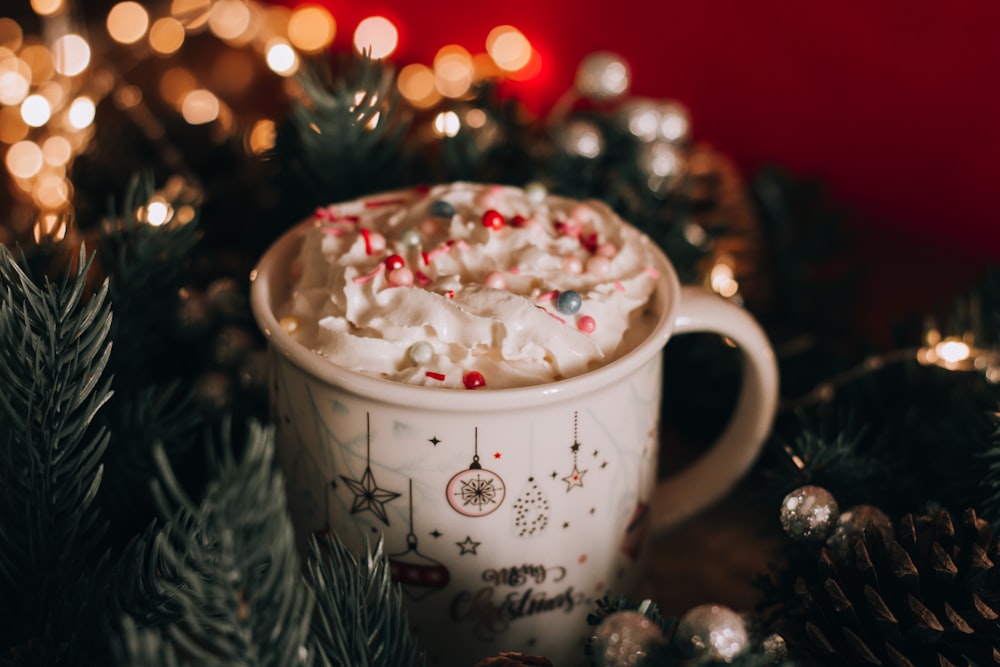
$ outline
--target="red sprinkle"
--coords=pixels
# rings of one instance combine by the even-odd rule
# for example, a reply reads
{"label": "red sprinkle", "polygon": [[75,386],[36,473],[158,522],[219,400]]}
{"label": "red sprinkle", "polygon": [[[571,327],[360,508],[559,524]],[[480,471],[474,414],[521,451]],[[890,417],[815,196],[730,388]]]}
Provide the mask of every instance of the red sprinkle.
{"label": "red sprinkle", "polygon": [[430,257],[429,253],[426,251],[422,250],[421,252],[421,256],[423,263],[425,266],[429,266],[431,258]]}
{"label": "red sprinkle", "polygon": [[510,224],[512,227],[519,228],[525,224],[526,220],[524,216],[520,215],[516,215],[511,219]]}
{"label": "red sprinkle", "polygon": [[494,209],[490,209],[485,211],[482,217],[482,225],[495,231],[502,229],[506,225],[503,215]]}
{"label": "red sprinkle", "polygon": [[366,253],[366,254],[370,255],[372,254],[372,250],[370,234],[370,230],[365,228],[359,230],[364,240]]}
{"label": "red sprinkle", "polygon": [[486,386],[486,382],[485,379],[481,373],[477,371],[470,371],[463,376],[463,383],[466,389],[475,389]]}
{"label": "red sprinkle", "polygon": [[588,334],[593,332],[596,328],[596,322],[592,317],[585,315],[578,318],[577,325],[578,329],[583,332]]}
{"label": "red sprinkle", "polygon": [[432,379],[440,381],[444,381],[446,378],[445,374],[435,372],[427,371],[426,376]]}
{"label": "red sprinkle", "polygon": [[452,299],[454,298],[454,291],[452,290],[447,290],[446,293],[445,292],[447,298]]}
{"label": "red sprinkle", "polygon": [[421,286],[426,286],[432,282],[430,278],[420,271],[414,271],[414,276],[417,283]]}
{"label": "red sprinkle", "polygon": [[385,268],[391,271],[405,266],[405,261],[399,254],[394,254],[387,257],[384,261]]}
{"label": "red sprinkle", "polygon": [[328,235],[335,236],[341,236],[346,232],[342,229],[330,226],[325,226],[321,228],[321,232]]}

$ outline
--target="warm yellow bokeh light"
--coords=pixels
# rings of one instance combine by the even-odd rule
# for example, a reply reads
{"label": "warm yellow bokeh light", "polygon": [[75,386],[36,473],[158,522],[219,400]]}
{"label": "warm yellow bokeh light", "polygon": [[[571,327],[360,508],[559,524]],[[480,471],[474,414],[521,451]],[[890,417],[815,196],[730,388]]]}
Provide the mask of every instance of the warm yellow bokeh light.
{"label": "warm yellow bokeh light", "polygon": [[44,210],[56,210],[64,208],[69,203],[70,187],[66,179],[58,174],[48,173],[43,173],[39,177],[32,190],[32,196],[37,206]]}
{"label": "warm yellow bokeh light", "polygon": [[440,49],[435,56],[433,68],[436,88],[441,95],[451,98],[457,98],[466,94],[472,85],[474,70],[472,58],[468,51],[459,45],[448,45]]}
{"label": "warm yellow bokeh light", "polygon": [[41,243],[47,239],[53,241],[60,241],[64,239],[68,228],[66,216],[57,212],[50,211],[43,214],[35,223],[33,230],[34,239],[36,243]]}
{"label": "warm yellow bokeh light", "polygon": [[19,107],[0,107],[0,142],[8,144],[14,144],[22,140],[27,136],[30,129],[24,122],[20,115],[20,111]]}
{"label": "warm yellow bokeh light", "polygon": [[516,71],[521,69],[529,63],[531,56],[532,48],[526,37],[519,30],[509,25],[501,25],[493,29],[489,34],[486,41],[487,52],[500,69],[507,71]]}
{"label": "warm yellow bokeh light", "polygon": [[424,109],[431,107],[441,100],[441,96],[436,90],[433,70],[425,65],[417,63],[413,63],[402,68],[397,78],[397,87],[401,95],[412,105],[417,108]]}
{"label": "warm yellow bokeh light", "polygon": [[19,24],[15,20],[5,17],[0,19],[0,46],[4,47],[12,51],[16,51],[21,47],[23,40],[23,32]]}
{"label": "warm yellow bokeh light", "polygon": [[113,6],[109,12],[106,21],[106,27],[109,35],[114,41],[124,44],[134,44],[144,37],[149,26],[149,15],[145,8],[137,2],[126,0]]}
{"label": "warm yellow bokeh light", "polygon": [[149,32],[149,40],[151,49],[156,53],[162,55],[168,55],[177,51],[183,44],[185,37],[185,28],[175,17],[163,17],[154,22]]}
{"label": "warm yellow bokeh light", "polygon": [[63,0],[31,0],[31,7],[39,16],[49,16],[57,13],[63,9]]}
{"label": "warm yellow bokeh light", "polygon": [[5,157],[5,163],[8,170],[13,176],[23,179],[29,179],[39,173],[43,165],[43,156],[41,148],[34,142],[29,140],[24,140],[14,144],[9,148]]}
{"label": "warm yellow bokeh light", "polygon": [[197,81],[194,75],[189,69],[182,67],[175,67],[165,71],[161,78],[159,87],[160,93],[164,100],[175,107],[179,107],[182,101],[187,94],[197,87]]}
{"label": "warm yellow bokeh light", "polygon": [[85,39],[79,35],[70,33],[55,40],[53,44],[53,53],[56,71],[67,76],[74,76],[84,71],[89,64],[91,55],[91,48]]}
{"label": "warm yellow bokeh light", "polygon": [[170,221],[173,215],[173,208],[166,200],[158,196],[152,198],[145,207],[145,219],[147,223],[153,226],[160,226]]}
{"label": "warm yellow bokeh light", "polygon": [[276,127],[274,121],[266,119],[256,121],[249,133],[247,146],[251,153],[255,155],[261,155],[274,148],[276,141]]}
{"label": "warm yellow bokeh light", "polygon": [[363,52],[369,49],[371,57],[375,59],[387,58],[397,49],[399,34],[393,23],[383,16],[373,16],[364,19],[359,23],[354,33],[353,44],[358,52]]}
{"label": "warm yellow bokeh light", "polygon": [[36,83],[48,80],[54,75],[55,71],[53,55],[48,48],[41,44],[32,44],[24,47],[19,54],[20,59],[23,60],[30,69],[32,81]]}
{"label": "warm yellow bokeh light", "polygon": [[246,34],[250,28],[252,16],[249,6],[241,0],[219,0],[212,6],[208,16],[208,23],[210,31],[221,39],[233,41],[238,40]]}
{"label": "warm yellow bokeh light", "polygon": [[11,59],[23,66],[15,69],[7,69],[0,65],[0,104],[11,106],[20,104],[26,97],[30,89],[30,71],[24,63],[18,59]]}
{"label": "warm yellow bokeh light", "polygon": [[55,167],[63,166],[67,164],[72,156],[72,147],[69,141],[65,137],[54,135],[46,139],[41,146],[44,161],[47,165]]}
{"label": "warm yellow bokeh light", "polygon": [[433,125],[435,133],[439,136],[448,137],[455,137],[459,132],[461,128],[461,122],[456,112],[450,110],[438,113],[435,117]]}
{"label": "warm yellow bokeh light", "polygon": [[52,108],[48,100],[43,96],[39,94],[33,94],[25,98],[21,105],[21,115],[23,120],[31,127],[40,127],[46,124],[51,117]]}
{"label": "warm yellow bokeh light", "polygon": [[940,342],[934,347],[934,351],[938,358],[947,364],[956,364],[969,358],[971,354],[971,349],[969,345],[963,341],[952,338],[948,338]]}
{"label": "warm yellow bokeh light", "polygon": [[62,107],[68,91],[63,82],[49,81],[38,88],[37,93],[46,99],[52,112]]}
{"label": "warm yellow bokeh light", "polygon": [[298,70],[299,64],[299,59],[293,48],[285,40],[274,40],[268,44],[266,51],[266,62],[269,68],[274,72],[282,76],[289,76],[293,74]]}
{"label": "warm yellow bokeh light", "polygon": [[336,23],[334,18],[326,8],[318,5],[304,5],[294,10],[290,18],[287,29],[288,38],[295,47],[305,53],[318,53],[331,44],[336,34]]}
{"label": "warm yellow bokeh light", "polygon": [[170,10],[170,15],[184,26],[186,30],[195,31],[204,27],[208,20],[211,7],[211,0],[172,0]]}
{"label": "warm yellow bokeh light", "polygon": [[194,125],[206,124],[218,119],[220,111],[220,101],[212,92],[204,89],[196,89],[185,95],[181,103],[181,114],[188,123]]}
{"label": "warm yellow bokeh light", "polygon": [[77,129],[83,129],[89,126],[93,123],[96,113],[96,106],[94,102],[90,97],[82,96],[74,100],[70,106],[68,115],[68,119],[71,126]]}
{"label": "warm yellow bokeh light", "polygon": [[711,268],[709,279],[710,285],[713,290],[722,296],[728,298],[736,295],[739,289],[739,283],[735,280],[733,268],[725,263],[720,261]]}

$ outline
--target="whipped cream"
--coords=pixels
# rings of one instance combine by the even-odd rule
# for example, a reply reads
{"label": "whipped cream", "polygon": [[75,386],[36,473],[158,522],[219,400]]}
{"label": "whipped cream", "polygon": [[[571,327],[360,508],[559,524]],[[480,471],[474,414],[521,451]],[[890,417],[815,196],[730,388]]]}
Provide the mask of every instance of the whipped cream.
{"label": "whipped cream", "polygon": [[657,280],[650,239],[622,221],[610,208],[595,199],[583,202],[547,194],[543,188],[455,183],[380,194],[317,209],[295,265],[292,297],[277,314],[282,327],[299,342],[342,367],[404,383],[462,389],[496,389],[541,384],[575,376],[609,363],[645,339],[653,323],[647,308]]}

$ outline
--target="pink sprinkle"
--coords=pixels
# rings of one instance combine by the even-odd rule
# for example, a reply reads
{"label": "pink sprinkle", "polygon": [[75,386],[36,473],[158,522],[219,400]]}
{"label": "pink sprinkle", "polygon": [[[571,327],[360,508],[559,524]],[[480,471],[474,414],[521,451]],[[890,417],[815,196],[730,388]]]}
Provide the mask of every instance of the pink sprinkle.
{"label": "pink sprinkle", "polygon": [[374,208],[405,203],[407,198],[391,198],[382,200],[366,201],[365,204],[365,208]]}
{"label": "pink sprinkle", "polygon": [[506,289],[506,279],[502,272],[494,271],[486,275],[483,281],[485,285],[494,289]]}
{"label": "pink sprinkle", "polygon": [[556,320],[562,324],[566,324],[566,320],[546,310],[545,312],[552,318]]}
{"label": "pink sprinkle", "polygon": [[321,232],[328,235],[335,236],[341,236],[346,232],[342,229],[330,226],[321,226]]}
{"label": "pink sprinkle", "polygon": [[519,267],[514,267],[509,270],[510,274],[514,275],[518,275],[522,272],[521,271]]}
{"label": "pink sprinkle", "polygon": [[651,276],[655,278],[659,277],[660,273],[655,269],[651,267],[646,267],[648,268],[644,269],[644,273]]}
{"label": "pink sprinkle", "polygon": [[413,272],[417,283],[421,286],[426,286],[432,282],[431,279],[422,272],[418,270]]}
{"label": "pink sprinkle", "polygon": [[618,291],[623,292],[626,290],[621,282],[616,280],[613,283],[614,288]]}
{"label": "pink sprinkle", "polygon": [[333,217],[332,213],[327,208],[323,207],[317,207],[313,216],[319,220],[327,221],[332,219]]}
{"label": "pink sprinkle", "polygon": [[386,269],[385,268],[384,264],[380,263],[373,272],[363,275],[357,276],[352,280],[357,284],[361,284],[366,283],[372,280],[376,276]]}
{"label": "pink sprinkle", "polygon": [[598,245],[595,251],[595,253],[601,256],[612,258],[618,254],[618,248],[613,243],[605,242]]}
{"label": "pink sprinkle", "polygon": [[434,372],[428,371],[424,374],[429,378],[440,381],[444,381],[446,378],[445,374]]}
{"label": "pink sprinkle", "polygon": [[577,325],[578,329],[583,332],[589,334],[593,332],[596,328],[596,322],[592,317],[585,315],[578,318]]}
{"label": "pink sprinkle", "polygon": [[556,223],[556,228],[561,234],[572,237],[577,238],[580,236],[582,229],[575,221],[565,221]]}
{"label": "pink sprinkle", "polygon": [[537,297],[537,301],[541,302],[545,302],[550,301],[555,298],[558,294],[558,290],[554,290],[541,294]]}

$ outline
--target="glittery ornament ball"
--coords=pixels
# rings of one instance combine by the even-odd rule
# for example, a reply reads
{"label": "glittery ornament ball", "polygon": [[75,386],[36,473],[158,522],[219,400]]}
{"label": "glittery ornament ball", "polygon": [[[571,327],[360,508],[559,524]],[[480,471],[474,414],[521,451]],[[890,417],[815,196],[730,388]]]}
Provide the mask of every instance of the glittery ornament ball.
{"label": "glittery ornament ball", "polygon": [[638,611],[626,610],[609,614],[597,627],[591,639],[592,660],[597,667],[634,667],[643,665],[654,648],[666,641],[657,623]]}
{"label": "glittery ornament ball", "polygon": [[749,636],[745,621],[740,615],[726,606],[715,604],[704,604],[692,608],[681,617],[673,640],[678,649],[689,656],[724,662],[730,662],[745,650],[749,642]]}
{"label": "glittery ornament ball", "polygon": [[799,541],[821,541],[827,539],[835,530],[839,516],[839,507],[834,497],[824,488],[813,485],[807,485],[798,488],[786,495],[781,504],[780,519],[784,531],[792,538]]}
{"label": "glittery ornament ball", "polygon": [[834,531],[827,541],[827,545],[835,555],[842,559],[846,558],[851,549],[851,542],[854,537],[875,533],[880,534],[884,544],[888,544],[894,539],[894,530],[891,520],[882,510],[874,506],[862,504],[855,506],[840,514]]}

